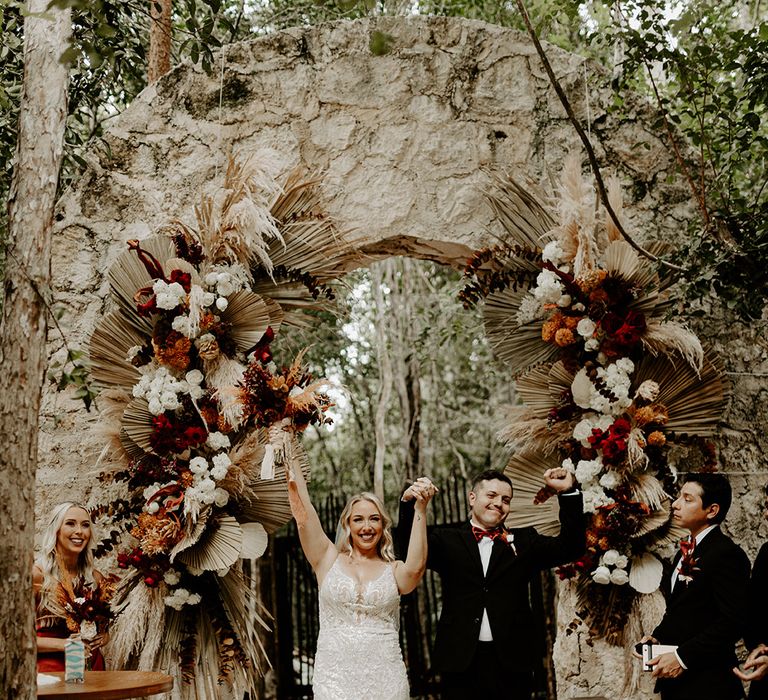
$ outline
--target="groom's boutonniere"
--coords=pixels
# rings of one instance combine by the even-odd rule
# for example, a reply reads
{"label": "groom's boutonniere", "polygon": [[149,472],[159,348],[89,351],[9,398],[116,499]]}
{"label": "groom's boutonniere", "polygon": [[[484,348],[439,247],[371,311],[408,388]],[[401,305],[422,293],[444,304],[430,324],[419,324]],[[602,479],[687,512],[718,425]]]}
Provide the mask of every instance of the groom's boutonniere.
{"label": "groom's boutonniere", "polygon": [[681,554],[681,558],[678,571],[678,580],[687,584],[692,581],[695,574],[700,571],[698,565],[698,558],[694,556],[695,541],[690,541],[686,539],[680,542]]}
{"label": "groom's boutonniere", "polygon": [[505,529],[503,532],[502,539],[506,545],[511,550],[514,555],[517,555],[517,551],[514,544],[514,534]]}

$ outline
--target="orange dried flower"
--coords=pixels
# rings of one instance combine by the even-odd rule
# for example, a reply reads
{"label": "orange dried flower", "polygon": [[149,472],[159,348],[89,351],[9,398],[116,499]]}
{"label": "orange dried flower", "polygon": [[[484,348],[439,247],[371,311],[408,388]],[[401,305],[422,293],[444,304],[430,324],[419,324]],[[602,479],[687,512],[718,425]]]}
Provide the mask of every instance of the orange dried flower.
{"label": "orange dried flower", "polygon": [[542,329],[542,340],[545,342],[550,343],[554,341],[555,334],[558,329],[557,325],[552,320],[548,320],[543,324]]}
{"label": "orange dried flower", "polygon": [[205,332],[209,330],[216,325],[217,321],[216,317],[212,313],[208,312],[201,317],[200,322],[200,328],[201,332]]}
{"label": "orange dried flower", "polygon": [[598,541],[598,547],[603,551],[607,551],[611,548],[610,543],[607,537],[603,536],[605,537],[600,537]]}
{"label": "orange dried flower", "polygon": [[578,324],[582,317],[569,316],[564,316],[564,327],[570,330],[574,330],[577,328]]}
{"label": "orange dried flower", "polygon": [[586,531],[586,543],[588,547],[593,547],[597,545],[598,539],[597,533],[594,530],[590,529]]}
{"label": "orange dried flower", "polygon": [[635,412],[634,417],[639,427],[643,427],[650,424],[658,424],[663,425],[667,423],[669,419],[668,409],[660,403],[655,403],[644,407],[638,408]]}
{"label": "orange dried flower", "polygon": [[654,431],[648,435],[648,444],[652,446],[659,447],[665,445],[666,441],[666,436],[660,431]]}
{"label": "orange dried flower", "polygon": [[595,270],[590,270],[578,280],[579,285],[585,293],[590,293],[602,284],[608,273],[604,270]]}
{"label": "orange dried flower", "polygon": [[176,331],[171,331],[166,337],[162,347],[153,339],[152,343],[155,355],[160,363],[181,371],[186,371],[190,363],[189,353],[191,348],[192,341]]}
{"label": "orange dried flower", "polygon": [[555,343],[560,347],[565,347],[574,343],[575,339],[574,335],[572,331],[566,328],[561,328],[556,332],[555,337]]}
{"label": "orange dried flower", "polygon": [[167,552],[180,540],[183,534],[178,521],[167,516],[162,509],[157,514],[141,513],[138,517],[136,526],[131,530],[131,534],[138,539],[142,550],[150,556]]}

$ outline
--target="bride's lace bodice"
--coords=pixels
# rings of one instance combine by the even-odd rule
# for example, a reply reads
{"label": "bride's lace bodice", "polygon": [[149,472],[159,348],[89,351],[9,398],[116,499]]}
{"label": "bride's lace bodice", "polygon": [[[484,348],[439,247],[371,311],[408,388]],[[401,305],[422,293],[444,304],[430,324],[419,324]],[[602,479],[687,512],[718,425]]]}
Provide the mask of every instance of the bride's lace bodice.
{"label": "bride's lace bodice", "polygon": [[314,672],[313,685],[316,700],[358,700],[363,697],[378,700],[406,700],[409,696],[408,684],[399,644],[399,610],[400,596],[391,564],[387,565],[378,577],[362,585],[344,571],[338,557],[322,582],[319,593],[320,626]]}

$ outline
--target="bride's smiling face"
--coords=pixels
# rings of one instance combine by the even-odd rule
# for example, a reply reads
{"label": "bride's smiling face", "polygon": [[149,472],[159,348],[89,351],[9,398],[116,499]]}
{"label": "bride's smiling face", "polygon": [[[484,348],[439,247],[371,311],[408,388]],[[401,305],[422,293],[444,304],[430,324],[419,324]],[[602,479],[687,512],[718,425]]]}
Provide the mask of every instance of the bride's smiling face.
{"label": "bride's smiling face", "polygon": [[364,551],[368,551],[376,548],[383,533],[383,518],[375,504],[366,500],[361,500],[353,505],[349,519],[349,524],[352,548]]}

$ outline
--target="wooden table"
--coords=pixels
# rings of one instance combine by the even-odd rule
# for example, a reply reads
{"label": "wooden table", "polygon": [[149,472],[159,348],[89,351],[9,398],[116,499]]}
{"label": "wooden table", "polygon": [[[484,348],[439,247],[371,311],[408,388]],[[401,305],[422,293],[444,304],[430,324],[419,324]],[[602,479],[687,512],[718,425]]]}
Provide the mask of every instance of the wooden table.
{"label": "wooden table", "polygon": [[138,671],[85,671],[85,683],[65,683],[63,672],[44,674],[60,678],[60,682],[38,687],[38,698],[56,698],[60,700],[116,700],[139,697],[143,697],[169,691],[173,688],[173,677],[161,673]]}

